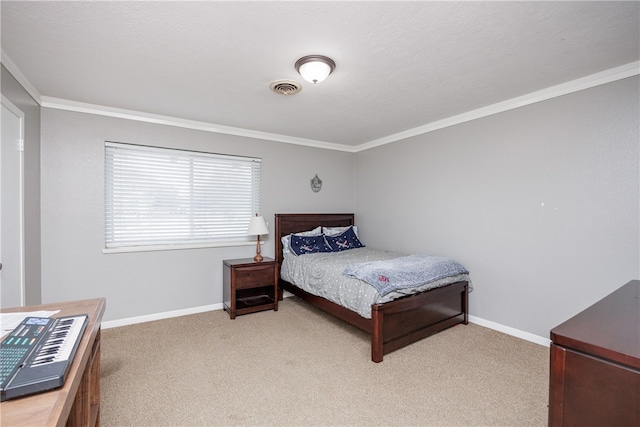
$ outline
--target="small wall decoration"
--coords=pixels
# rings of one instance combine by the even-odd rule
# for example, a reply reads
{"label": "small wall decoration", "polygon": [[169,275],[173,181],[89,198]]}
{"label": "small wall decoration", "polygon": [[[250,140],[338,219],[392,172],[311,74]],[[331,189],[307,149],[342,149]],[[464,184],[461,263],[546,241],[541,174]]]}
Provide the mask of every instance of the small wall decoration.
{"label": "small wall decoration", "polygon": [[318,177],[317,173],[313,179],[311,179],[311,189],[316,193],[320,191],[322,187],[322,180]]}

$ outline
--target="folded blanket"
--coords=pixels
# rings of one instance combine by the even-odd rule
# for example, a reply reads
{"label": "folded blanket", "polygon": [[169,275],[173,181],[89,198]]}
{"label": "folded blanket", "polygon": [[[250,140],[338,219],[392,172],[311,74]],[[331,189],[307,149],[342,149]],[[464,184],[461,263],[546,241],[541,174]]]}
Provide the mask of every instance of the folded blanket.
{"label": "folded blanket", "polygon": [[378,290],[379,294],[383,296],[395,290],[413,287],[429,283],[448,277],[463,274],[468,274],[467,270],[457,262],[445,257],[422,255],[411,255],[392,259],[359,263],[350,265],[343,271],[344,275],[355,277],[368,283]]}

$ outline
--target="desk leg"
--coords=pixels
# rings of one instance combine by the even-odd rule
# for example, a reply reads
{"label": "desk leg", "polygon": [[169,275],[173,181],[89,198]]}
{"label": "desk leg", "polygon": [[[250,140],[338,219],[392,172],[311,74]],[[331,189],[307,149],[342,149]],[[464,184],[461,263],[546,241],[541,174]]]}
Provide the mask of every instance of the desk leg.
{"label": "desk leg", "polygon": [[101,331],[99,328],[92,349],[90,359],[87,364],[68,419],[67,419],[66,427],[85,426],[99,426],[100,382],[100,347]]}
{"label": "desk leg", "polygon": [[96,338],[96,343],[94,346],[93,356],[94,360],[91,366],[91,371],[90,378],[91,376],[90,395],[91,416],[92,426],[99,427],[100,423],[100,349],[101,330],[99,328]]}

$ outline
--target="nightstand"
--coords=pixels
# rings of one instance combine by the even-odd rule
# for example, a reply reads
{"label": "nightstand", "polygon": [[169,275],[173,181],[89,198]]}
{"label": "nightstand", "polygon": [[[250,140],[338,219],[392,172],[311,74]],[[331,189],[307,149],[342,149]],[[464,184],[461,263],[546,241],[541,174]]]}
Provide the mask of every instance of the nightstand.
{"label": "nightstand", "polygon": [[224,310],[228,311],[231,319],[238,315],[273,309],[274,311],[278,310],[277,274],[276,263],[273,259],[265,257],[263,261],[257,263],[251,258],[223,260],[223,298]]}

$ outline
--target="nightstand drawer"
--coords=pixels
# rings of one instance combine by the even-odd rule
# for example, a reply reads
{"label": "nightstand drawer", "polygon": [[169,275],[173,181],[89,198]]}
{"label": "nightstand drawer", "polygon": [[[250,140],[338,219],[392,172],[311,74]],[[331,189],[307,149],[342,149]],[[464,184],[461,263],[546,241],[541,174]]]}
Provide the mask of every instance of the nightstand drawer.
{"label": "nightstand drawer", "polygon": [[274,265],[264,265],[266,266],[246,267],[235,270],[235,285],[236,289],[251,288],[266,286],[273,286],[274,280]]}

